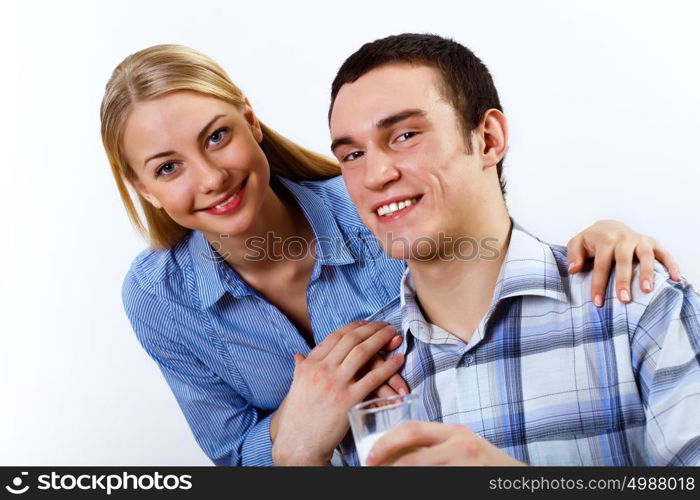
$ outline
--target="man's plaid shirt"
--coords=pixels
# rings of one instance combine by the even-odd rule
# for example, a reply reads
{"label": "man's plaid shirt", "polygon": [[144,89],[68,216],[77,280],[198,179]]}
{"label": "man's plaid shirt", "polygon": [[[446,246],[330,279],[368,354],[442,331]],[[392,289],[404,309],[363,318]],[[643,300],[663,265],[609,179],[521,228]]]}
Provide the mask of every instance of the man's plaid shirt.
{"label": "man's plaid shirt", "polygon": [[[406,353],[406,363],[401,373],[413,392],[421,392],[430,421],[464,424],[516,459],[535,465],[700,465],[700,299],[689,284],[673,282],[661,266],[656,265],[654,290],[648,294],[638,292],[638,268],[633,275],[633,302],[624,304],[615,299],[613,276],[608,283],[605,305],[598,309],[591,300],[591,270],[568,276],[566,248],[545,244],[514,224],[506,257],[497,283],[491,307],[468,343],[425,320],[418,305],[408,269],[402,281],[401,295],[369,319],[390,321],[405,338],[398,351]],[[345,448],[348,463],[357,463],[353,447]]]}

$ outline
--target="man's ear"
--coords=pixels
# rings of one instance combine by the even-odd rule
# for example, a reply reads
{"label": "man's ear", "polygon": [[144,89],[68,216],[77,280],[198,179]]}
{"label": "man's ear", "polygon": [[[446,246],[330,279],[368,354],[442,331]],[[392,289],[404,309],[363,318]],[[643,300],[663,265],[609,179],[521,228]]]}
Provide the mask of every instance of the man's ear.
{"label": "man's ear", "polygon": [[505,115],[500,111],[496,109],[489,109],[485,113],[479,126],[479,132],[482,140],[477,142],[481,149],[480,153],[484,159],[484,167],[486,168],[497,165],[503,158],[507,152],[508,144],[508,124]]}
{"label": "man's ear", "polygon": [[244,118],[245,118],[251,128],[254,137],[259,144],[263,140],[263,135],[259,121],[253,110],[249,100],[247,97],[244,97],[244,101],[245,107],[243,111]]}
{"label": "man's ear", "polygon": [[161,209],[162,205],[156,197],[151,194],[143,184],[137,179],[128,179],[129,184],[145,199],[150,203],[157,209]]}

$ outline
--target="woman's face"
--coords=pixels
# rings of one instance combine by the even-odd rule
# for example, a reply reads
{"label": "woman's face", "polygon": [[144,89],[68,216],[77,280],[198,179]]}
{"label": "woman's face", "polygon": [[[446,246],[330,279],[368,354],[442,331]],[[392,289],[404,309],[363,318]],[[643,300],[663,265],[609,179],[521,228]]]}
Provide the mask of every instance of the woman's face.
{"label": "woman's face", "polygon": [[126,121],[122,144],[124,155],[138,178],[132,183],[144,198],[157,208],[162,208],[175,222],[187,228],[199,230],[212,239],[224,234],[233,235],[243,234],[250,227],[268,192],[270,174],[267,160],[259,145],[262,135],[259,123],[248,104],[243,111],[224,101],[191,91],[178,91],[147,101],[135,104]]}

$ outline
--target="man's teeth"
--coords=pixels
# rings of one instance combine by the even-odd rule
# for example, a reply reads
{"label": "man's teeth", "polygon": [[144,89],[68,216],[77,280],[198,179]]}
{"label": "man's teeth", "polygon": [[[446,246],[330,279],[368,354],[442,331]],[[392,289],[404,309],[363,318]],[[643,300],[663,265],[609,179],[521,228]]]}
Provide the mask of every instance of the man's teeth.
{"label": "man's teeth", "polygon": [[413,198],[398,202],[396,202],[379,207],[376,211],[379,216],[385,216],[390,215],[398,211],[408,207],[413,204],[417,202],[418,198]]}

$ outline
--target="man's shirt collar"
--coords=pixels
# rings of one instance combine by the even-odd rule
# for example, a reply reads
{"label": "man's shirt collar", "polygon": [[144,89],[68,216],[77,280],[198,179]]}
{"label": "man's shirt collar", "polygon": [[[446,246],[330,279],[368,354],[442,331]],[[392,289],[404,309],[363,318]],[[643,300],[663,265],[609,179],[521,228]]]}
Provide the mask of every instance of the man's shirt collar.
{"label": "man's shirt collar", "polygon": [[[509,246],[496,283],[491,305],[488,312],[483,318],[468,345],[473,345],[479,342],[483,337],[485,326],[499,303],[508,298],[532,295],[546,297],[559,301],[568,302],[567,294],[561,274],[568,271],[559,268],[549,245],[541,241],[513,221]],[[401,325],[404,336],[409,332],[423,342],[437,344],[451,344],[464,343],[460,339],[443,329],[426,321],[418,303],[415,290],[408,267],[402,277],[400,290],[401,318]]]}

